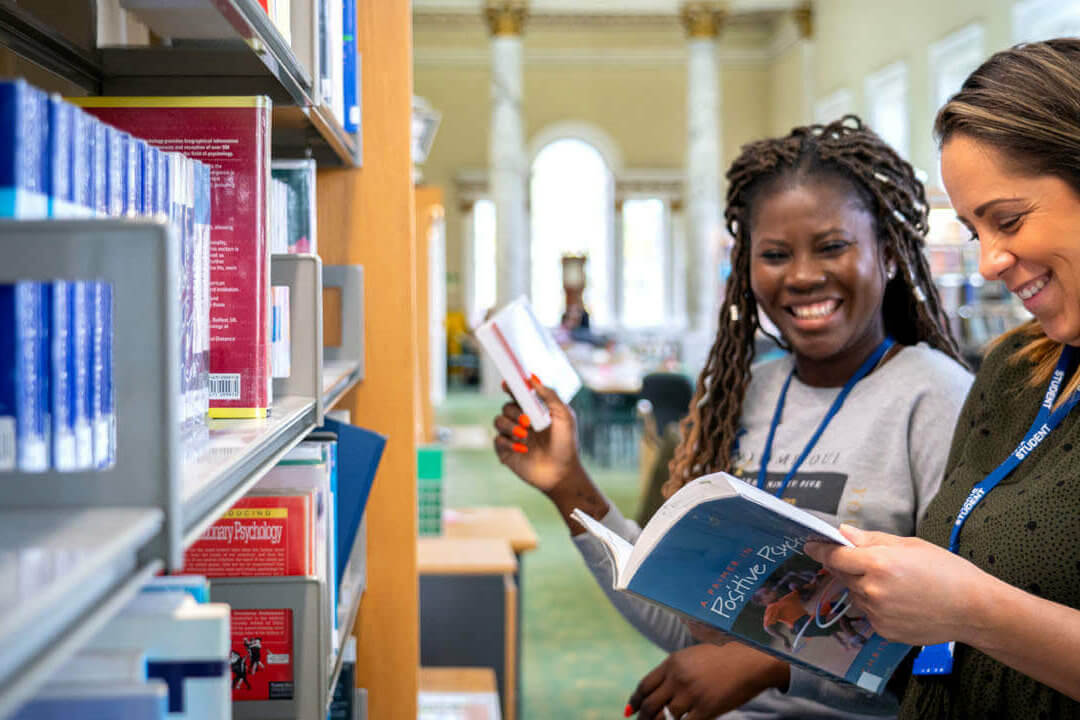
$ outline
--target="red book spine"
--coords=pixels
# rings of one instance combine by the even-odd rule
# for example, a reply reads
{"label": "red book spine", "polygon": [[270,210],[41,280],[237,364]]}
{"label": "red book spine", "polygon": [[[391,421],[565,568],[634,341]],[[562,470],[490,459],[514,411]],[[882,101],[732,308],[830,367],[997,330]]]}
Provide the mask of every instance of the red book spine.
{"label": "red book spine", "polygon": [[203,534],[185,553],[183,573],[215,577],[291,576],[312,574],[311,557],[311,495],[275,496],[249,496],[241,499]]}
{"label": "red book spine", "polygon": [[262,97],[164,98],[93,97],[73,100],[107,123],[140,137],[162,150],[176,151],[211,166],[210,313],[210,413],[212,417],[239,418],[266,417],[269,400],[270,372],[270,263],[268,233],[268,186],[269,182],[271,102]]}

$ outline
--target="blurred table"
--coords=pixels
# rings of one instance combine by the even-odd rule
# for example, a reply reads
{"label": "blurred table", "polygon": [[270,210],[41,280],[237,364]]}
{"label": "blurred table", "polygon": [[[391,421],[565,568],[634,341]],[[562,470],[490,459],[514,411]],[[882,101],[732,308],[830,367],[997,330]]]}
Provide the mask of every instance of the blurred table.
{"label": "blurred table", "polygon": [[505,719],[510,720],[517,718],[519,671],[519,595],[515,578],[519,565],[510,544],[506,539],[487,537],[444,537],[418,537],[417,560],[419,577],[420,633],[420,663],[428,667],[493,667]]}
{"label": "blurred table", "polygon": [[418,720],[500,720],[495,672],[490,668],[464,667],[420,667],[419,675]]}

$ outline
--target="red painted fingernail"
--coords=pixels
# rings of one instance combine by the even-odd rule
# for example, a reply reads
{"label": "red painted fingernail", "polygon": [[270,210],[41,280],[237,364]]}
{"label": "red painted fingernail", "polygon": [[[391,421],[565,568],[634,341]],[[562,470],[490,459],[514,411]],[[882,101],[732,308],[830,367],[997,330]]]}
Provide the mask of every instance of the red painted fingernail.
{"label": "red painted fingernail", "polygon": [[632,716],[633,712],[632,706],[628,703],[625,708],[624,711],[624,717],[628,718]]}
{"label": "red painted fingernail", "polygon": [[518,422],[521,427],[526,428],[530,427],[531,423],[530,419],[527,414],[522,413],[519,417]]}
{"label": "red painted fingernail", "polygon": [[526,445],[519,443],[514,443],[512,446],[512,450],[519,453],[524,454],[528,452],[528,449]]}
{"label": "red painted fingernail", "polygon": [[542,384],[538,377],[534,374],[531,374],[530,380],[534,387],[542,386]]}
{"label": "red painted fingernail", "polygon": [[515,426],[512,430],[513,435],[518,438],[523,439],[527,438],[528,434],[527,430],[520,426]]}

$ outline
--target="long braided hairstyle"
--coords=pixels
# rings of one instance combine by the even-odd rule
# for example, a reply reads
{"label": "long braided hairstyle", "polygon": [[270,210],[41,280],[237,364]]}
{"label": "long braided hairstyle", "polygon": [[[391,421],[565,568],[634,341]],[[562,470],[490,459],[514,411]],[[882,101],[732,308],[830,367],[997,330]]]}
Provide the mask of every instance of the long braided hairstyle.
{"label": "long braided hairstyle", "polygon": [[[734,241],[731,258],[732,270],[719,316],[718,333],[699,378],[690,408],[680,427],[682,440],[669,467],[669,478],[663,489],[665,498],[699,474],[731,469],[733,451],[745,393],[751,378],[755,333],[759,328],[757,303],[750,286],[750,225],[755,201],[787,180],[844,179],[874,217],[875,230],[883,249],[890,249],[900,271],[886,285],[882,309],[886,332],[904,346],[924,341],[963,364],[958,345],[951,333],[923,251],[928,225],[928,208],[924,187],[915,176],[913,168],[853,114],[832,123],[795,128],[788,136],[747,143],[728,171],[726,226]],[[783,339],[774,338],[784,348]]]}

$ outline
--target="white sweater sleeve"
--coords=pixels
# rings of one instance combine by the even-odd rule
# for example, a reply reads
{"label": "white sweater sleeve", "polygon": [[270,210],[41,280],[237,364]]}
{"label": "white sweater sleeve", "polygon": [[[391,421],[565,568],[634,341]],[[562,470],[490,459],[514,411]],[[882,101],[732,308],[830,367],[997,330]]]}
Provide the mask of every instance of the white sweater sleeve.
{"label": "white sweater sleeve", "polygon": [[[586,532],[572,538],[586,565],[613,606],[638,632],[665,651],[673,652],[696,643],[683,622],[678,616],[637,598],[613,589],[614,569],[601,542]],[[601,522],[611,530],[632,543],[637,539],[641,531],[637,524],[625,518],[609,500],[609,511]]]}

